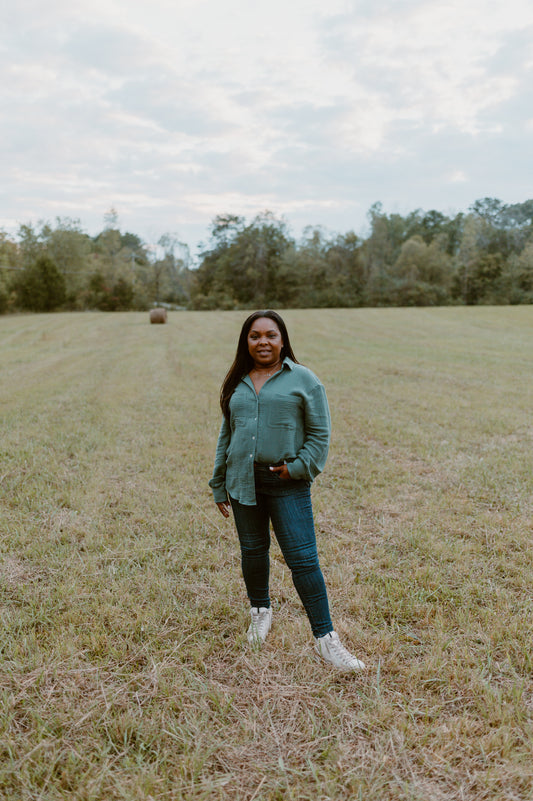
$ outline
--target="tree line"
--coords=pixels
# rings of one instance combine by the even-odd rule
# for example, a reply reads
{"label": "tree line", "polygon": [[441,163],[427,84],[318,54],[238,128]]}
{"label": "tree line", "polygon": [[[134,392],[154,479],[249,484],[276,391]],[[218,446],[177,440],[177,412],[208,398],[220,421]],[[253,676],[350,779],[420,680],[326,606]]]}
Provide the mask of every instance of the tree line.
{"label": "tree line", "polygon": [[369,234],[361,238],[352,231],[334,235],[319,227],[308,227],[297,241],[291,234],[286,222],[270,212],[260,213],[250,222],[236,215],[219,215],[212,222],[209,241],[199,254],[197,266],[192,266],[188,247],[171,234],[163,234],[156,246],[148,246],[134,233],[121,233],[114,209],[107,213],[103,230],[93,238],[83,231],[78,220],[58,218],[55,224],[21,225],[15,238],[0,232],[0,313],[20,310],[91,309],[112,310],[146,309],[157,303],[191,309],[292,308],[379,306],[417,306],[463,304],[528,304],[533,302],[533,200],[509,205],[491,197],[475,201],[467,212],[448,216],[437,210],[416,210],[406,215],[384,213],[381,203],[374,204],[368,212]]}

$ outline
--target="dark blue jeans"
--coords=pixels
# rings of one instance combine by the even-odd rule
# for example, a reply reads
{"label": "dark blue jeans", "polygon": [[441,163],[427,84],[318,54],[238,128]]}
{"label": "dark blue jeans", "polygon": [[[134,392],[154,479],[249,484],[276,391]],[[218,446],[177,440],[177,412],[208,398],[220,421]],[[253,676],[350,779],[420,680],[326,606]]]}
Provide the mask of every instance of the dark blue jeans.
{"label": "dark blue jeans", "polygon": [[318,558],[309,483],[301,480],[285,480],[268,470],[268,466],[255,465],[256,506],[244,505],[230,497],[241,549],[242,571],[249,599],[253,607],[270,607],[269,572],[270,521],[285,560],[291,571],[294,584],[308,616],[314,636],[320,637],[333,630],[325,584]]}

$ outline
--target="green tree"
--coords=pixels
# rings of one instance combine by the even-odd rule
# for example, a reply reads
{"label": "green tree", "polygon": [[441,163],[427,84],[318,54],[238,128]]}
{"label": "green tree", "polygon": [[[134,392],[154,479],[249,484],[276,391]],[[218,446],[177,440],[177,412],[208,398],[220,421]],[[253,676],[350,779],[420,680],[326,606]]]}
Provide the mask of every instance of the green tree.
{"label": "green tree", "polygon": [[4,314],[7,312],[9,304],[9,291],[5,277],[2,271],[0,271],[0,314]]}
{"label": "green tree", "polygon": [[504,301],[513,304],[533,303],[533,238],[525,246],[521,253],[512,255],[506,264],[502,274],[502,283],[504,287]]}
{"label": "green tree", "polygon": [[[375,203],[370,209],[368,215],[371,231],[364,244],[362,255],[365,266],[366,281],[365,292],[366,302],[370,305],[388,305],[390,301],[390,292],[394,279],[391,275],[391,268],[398,257],[402,243],[407,239],[412,227],[398,215],[387,216],[383,211],[381,203]],[[412,214],[411,224],[418,217],[418,211]]]}
{"label": "green tree", "polygon": [[361,305],[364,285],[364,266],[361,256],[361,242],[353,232],[342,235],[329,235],[320,227],[306,228],[297,248],[294,244],[284,251],[277,276],[278,289],[284,300],[285,305],[300,307],[337,307]]}
{"label": "green tree", "polygon": [[[146,308],[149,304],[149,287],[151,266],[147,248],[138,236],[130,232],[120,233],[117,211],[112,208],[104,216],[104,230],[93,239],[93,250],[90,274],[101,278],[106,289],[101,301],[106,309],[123,308],[124,299],[119,302],[115,291],[117,287],[131,286],[134,295],[128,308]],[[99,295],[88,286],[85,295],[86,301],[93,300]]]}
{"label": "green tree", "polygon": [[437,237],[442,242],[446,243],[445,248],[447,253],[451,256],[455,254],[458,248],[463,228],[465,215],[460,213],[451,218],[436,210],[432,210],[424,213],[420,212],[420,222],[417,228],[416,233],[420,235],[428,245]]}
{"label": "green tree", "polygon": [[487,254],[500,254],[505,261],[511,254],[520,252],[533,231],[533,200],[520,204],[505,205],[500,200],[493,198],[485,198],[477,201],[470,207],[470,212],[481,221],[480,232],[478,246],[481,251]]}
{"label": "green tree", "polygon": [[111,289],[107,284],[103,274],[99,272],[95,272],[89,277],[86,290],[83,297],[83,304],[85,308],[92,309],[109,310],[109,298],[111,294]]}
{"label": "green tree", "polygon": [[15,286],[19,305],[23,308],[33,311],[52,311],[62,305],[66,299],[66,286],[64,278],[53,261],[46,255],[40,255],[33,265],[25,269],[17,279]]}
{"label": "green tree", "polygon": [[464,265],[459,269],[455,279],[462,287],[463,299],[466,304],[471,305],[482,303],[498,303],[505,302],[503,291],[503,274],[505,262],[502,255],[498,253],[494,254],[479,252],[469,263],[467,280],[465,280]]}
{"label": "green tree", "polygon": [[[95,254],[102,269],[113,275],[119,266],[119,255],[122,249],[122,242],[120,230],[108,228],[98,234],[94,241],[95,247]],[[131,258],[129,252],[127,255]]]}
{"label": "green tree", "polygon": [[212,228],[212,248],[203,254],[202,261],[196,273],[192,296],[192,305],[197,308],[246,308],[251,306],[284,305],[284,299],[281,295],[278,280],[283,255],[289,246],[291,241],[288,236],[285,222],[277,219],[268,211],[256,216],[252,223],[246,226],[241,218],[230,216],[215,218]]}
{"label": "green tree", "polygon": [[149,272],[150,278],[147,284],[150,290],[151,301],[157,303],[162,302],[173,304],[185,305],[190,299],[190,273],[189,269],[190,259],[189,249],[176,235],[169,233],[164,233],[158,241],[158,249],[159,257],[150,261]]}
{"label": "green tree", "polygon": [[463,230],[455,260],[455,268],[452,287],[452,296],[468,304],[472,302],[472,296],[470,285],[479,251],[479,246],[478,244],[483,224],[479,217],[473,214],[469,214],[465,219]]}
{"label": "green tree", "polygon": [[135,293],[132,284],[124,278],[120,276],[111,286],[107,281],[105,277],[102,273],[96,272],[90,276],[84,296],[84,304],[86,308],[97,309],[103,311],[125,311],[135,308]]}
{"label": "green tree", "polygon": [[131,274],[132,258],[131,248],[124,244],[118,223],[118,212],[112,207],[104,216],[104,230],[94,238],[94,250],[97,271],[102,272],[111,283],[121,275]]}
{"label": "green tree", "polygon": [[31,223],[19,225],[18,234],[18,238],[21,257],[23,267],[30,267],[35,263],[39,256],[43,254],[44,250],[44,245],[41,231],[36,230]]}
{"label": "green tree", "polygon": [[15,242],[11,240],[5,232],[0,231],[0,268],[8,271],[22,269],[23,265],[20,249]]}
{"label": "green tree", "polygon": [[86,276],[91,266],[90,256],[92,248],[92,240],[81,228],[79,220],[73,220],[69,218],[57,218],[55,228],[47,224],[43,226],[40,237],[46,252],[58,268],[65,280],[67,299],[71,306],[76,307],[79,296],[86,282]]}
{"label": "green tree", "polygon": [[440,234],[433,239],[428,246],[420,236],[413,236],[401,246],[400,253],[393,267],[392,274],[400,278],[440,286],[448,290],[451,278],[451,269],[452,261],[446,250],[447,238],[445,234]]}
{"label": "green tree", "polygon": [[245,218],[228,214],[215,216],[211,227],[210,246],[201,253],[201,262],[195,273],[192,288],[192,305],[196,308],[232,308],[236,305],[231,295],[231,286],[226,286],[226,277],[223,270],[223,263],[228,251],[239,239],[245,229]]}
{"label": "green tree", "polygon": [[470,207],[469,211],[486,222],[493,227],[497,227],[501,226],[503,214],[505,206],[499,199],[486,197],[485,198],[476,200]]}
{"label": "green tree", "polygon": [[22,270],[22,265],[20,249],[15,242],[13,242],[5,232],[0,232],[0,314],[4,314],[8,311],[12,301],[14,278],[18,272]]}
{"label": "green tree", "polygon": [[345,234],[340,234],[334,237],[327,242],[325,254],[327,268],[326,272],[327,284],[321,300],[321,304],[329,307],[352,307],[362,305],[364,297],[365,279],[365,267],[362,255],[362,245],[361,241],[354,232],[350,231]]}
{"label": "green tree", "polygon": [[387,282],[384,287],[381,301],[389,305],[412,306],[441,305],[451,300],[448,291],[450,280],[450,269],[451,259],[446,250],[447,238],[443,233],[435,237],[428,246],[420,235],[413,236],[403,243],[395,263],[387,271]]}
{"label": "green tree", "polygon": [[122,277],[119,277],[113,286],[112,291],[112,297],[114,302],[114,306],[112,310],[121,311],[125,311],[133,308],[134,302],[134,290],[132,284]]}

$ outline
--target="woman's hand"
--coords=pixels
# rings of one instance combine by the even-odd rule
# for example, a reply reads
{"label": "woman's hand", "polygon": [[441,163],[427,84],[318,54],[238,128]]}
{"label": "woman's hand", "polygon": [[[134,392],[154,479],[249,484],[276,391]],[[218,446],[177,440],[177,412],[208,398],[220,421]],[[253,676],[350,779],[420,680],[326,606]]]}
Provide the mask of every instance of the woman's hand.
{"label": "woman's hand", "polygon": [[218,508],[222,515],[226,518],[228,518],[230,513],[230,503],[226,501],[227,502],[217,502],[216,504]]}
{"label": "woman's hand", "polygon": [[277,473],[281,479],[286,480],[291,478],[286,462],[284,464],[276,466],[270,466],[270,471]]}

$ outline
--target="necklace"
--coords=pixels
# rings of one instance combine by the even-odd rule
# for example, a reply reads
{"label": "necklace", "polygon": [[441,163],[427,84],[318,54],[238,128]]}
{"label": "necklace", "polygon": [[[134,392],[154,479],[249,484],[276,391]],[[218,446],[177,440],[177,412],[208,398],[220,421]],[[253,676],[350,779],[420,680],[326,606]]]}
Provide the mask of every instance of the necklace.
{"label": "necklace", "polygon": [[268,377],[272,376],[275,373],[279,371],[281,364],[279,360],[274,367],[276,368],[271,370],[271,372],[265,372],[254,367],[253,370],[256,374],[262,376],[266,375]]}

